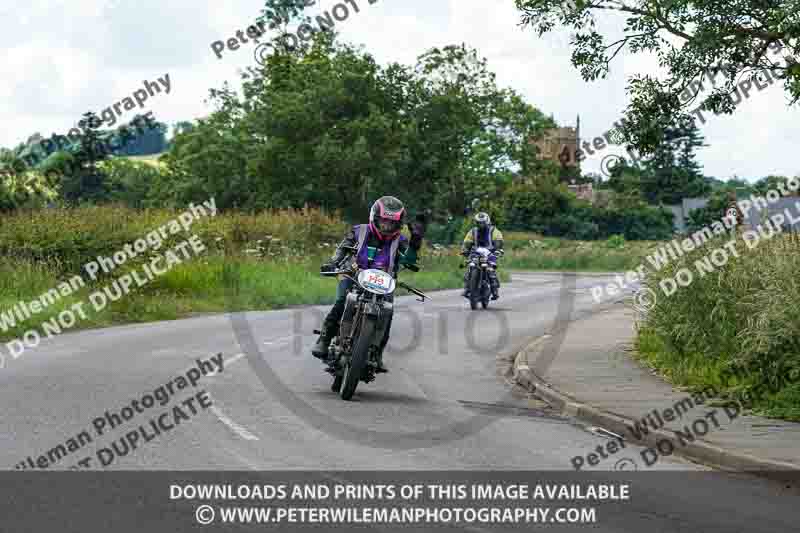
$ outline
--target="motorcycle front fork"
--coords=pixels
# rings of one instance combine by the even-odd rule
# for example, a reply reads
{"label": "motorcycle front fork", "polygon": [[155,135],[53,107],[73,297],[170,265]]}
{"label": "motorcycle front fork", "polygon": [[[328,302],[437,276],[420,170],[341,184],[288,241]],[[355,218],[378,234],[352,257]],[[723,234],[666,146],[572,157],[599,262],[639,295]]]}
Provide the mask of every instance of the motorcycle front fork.
{"label": "motorcycle front fork", "polygon": [[[340,350],[337,350],[340,354],[349,353],[353,346],[351,335],[352,335],[353,325],[356,320],[360,320],[360,316],[356,313],[358,305],[358,293],[352,292],[347,295],[345,307],[342,317],[339,332],[339,336],[335,343]],[[378,326],[375,331],[375,345],[379,351],[386,333],[386,328],[390,327],[393,310],[393,302],[383,301],[378,320]],[[381,358],[383,353],[378,353],[376,357]],[[337,353],[336,362],[340,359]]]}

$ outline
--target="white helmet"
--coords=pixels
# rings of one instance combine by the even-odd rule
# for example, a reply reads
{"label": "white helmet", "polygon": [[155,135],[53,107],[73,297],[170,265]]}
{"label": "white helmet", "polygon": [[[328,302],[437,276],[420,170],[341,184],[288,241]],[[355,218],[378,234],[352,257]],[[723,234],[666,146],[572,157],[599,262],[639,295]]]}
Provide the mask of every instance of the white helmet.
{"label": "white helmet", "polygon": [[478,212],[474,218],[475,222],[479,228],[484,229],[490,225],[491,221],[490,217],[487,213],[483,212]]}

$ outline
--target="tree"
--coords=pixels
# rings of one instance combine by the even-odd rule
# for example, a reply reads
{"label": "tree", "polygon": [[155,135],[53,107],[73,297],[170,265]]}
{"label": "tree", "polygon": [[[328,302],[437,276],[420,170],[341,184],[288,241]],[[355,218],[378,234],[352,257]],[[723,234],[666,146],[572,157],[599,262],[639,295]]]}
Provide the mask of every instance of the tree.
{"label": "tree", "polygon": [[276,54],[301,52],[307,50],[309,45],[303,41],[291,40],[287,39],[289,25],[294,24],[298,26],[311,23],[311,18],[305,14],[305,9],[314,4],[316,0],[265,0],[261,15],[256,20],[268,26],[269,30],[279,30],[271,39]]}
{"label": "tree", "polygon": [[61,195],[66,202],[72,204],[86,201],[95,202],[102,199],[105,193],[104,184],[104,175],[97,167],[98,163],[108,158],[109,154],[98,131],[103,122],[92,112],[86,112],[78,124],[82,131],[78,148],[75,154],[71,155],[70,165],[63,164],[57,167],[61,175]]}
{"label": "tree", "polygon": [[769,175],[757,181],[753,186],[753,191],[756,195],[765,196],[769,190],[779,190],[779,186],[785,186],[788,180],[786,176]]}
{"label": "tree", "polygon": [[624,161],[614,167],[608,180],[608,188],[614,191],[613,202],[613,206],[617,208],[628,209],[636,208],[646,204],[642,191],[642,184],[645,172],[642,168],[627,165]]}
{"label": "tree", "polygon": [[710,192],[711,188],[701,171],[701,167],[695,158],[696,149],[705,145],[696,125],[691,119],[677,124],[667,124],[663,129],[663,134],[660,141],[655,147],[652,154],[644,163],[644,170],[641,181],[642,193],[646,201],[652,204],[679,204],[683,198],[700,197]]}
{"label": "tree", "polygon": [[134,133],[128,129],[124,144],[120,149],[115,151],[121,155],[135,156],[159,154],[167,149],[166,133],[168,128],[166,124],[162,123],[156,123],[154,128],[141,128],[141,131]]}
{"label": "tree", "polygon": [[[625,49],[632,53],[654,53],[666,71],[665,77],[635,75],[627,87],[633,99],[626,112],[629,122],[623,133],[628,141],[644,155],[649,155],[663,139],[660,125],[676,117],[683,120],[698,108],[720,113],[731,113],[741,99],[738,84],[771,83],[775,79],[783,79],[784,89],[795,104],[800,98],[800,65],[793,58],[800,50],[800,21],[797,1],[771,0],[590,0],[515,0],[523,26],[533,27],[540,35],[559,25],[574,29],[572,62],[586,80],[595,80],[608,74],[612,60]],[[613,13],[625,16],[624,36],[611,42],[600,32],[597,15]],[[698,101],[702,88],[710,87],[710,81],[714,87],[709,94]],[[781,59],[772,56],[781,50],[790,55]]]}
{"label": "tree", "polygon": [[160,167],[150,162],[138,161],[122,158],[113,158],[105,161],[102,165],[106,178],[105,182],[107,190],[106,199],[111,202],[120,203],[133,208],[140,208],[158,206],[161,200],[154,196],[156,185],[162,178]]}
{"label": "tree", "polygon": [[539,166],[533,145],[526,141],[553,124],[512,90],[498,90],[484,60],[465,46],[451,46],[426,52],[414,67],[399,64],[379,65],[371,55],[355,47],[337,42],[331,33],[317,33],[310,47],[290,53],[272,53],[261,68],[244,73],[241,93],[226,86],[210,91],[217,109],[190,131],[177,133],[165,159],[168,172],[156,187],[173,202],[197,201],[215,195],[218,206],[251,209],[314,206],[343,211],[346,217],[361,219],[372,201],[385,194],[399,195],[408,205],[429,208],[437,213],[461,215],[473,197],[499,197],[501,190],[510,184],[514,169],[536,170]]}
{"label": "tree", "polygon": [[195,128],[195,124],[193,122],[184,120],[178,122],[173,125],[173,130],[175,136],[182,133],[187,133],[191,131]]}
{"label": "tree", "polygon": [[0,175],[4,174],[10,176],[16,175],[24,172],[27,167],[25,162],[16,151],[4,148],[0,148]]}
{"label": "tree", "polygon": [[445,208],[451,213],[462,213],[472,198],[497,197],[503,189],[511,184],[514,171],[519,171],[524,175],[535,175],[542,168],[534,145],[530,141],[541,136],[545,130],[556,126],[552,121],[510,89],[499,90],[495,82],[496,75],[489,71],[486,60],[480,57],[477,51],[462,44],[433,49],[420,56],[416,68],[426,92],[426,102],[418,112],[420,121],[425,127],[420,132],[420,152],[411,161],[426,161],[433,157],[439,162],[433,175],[424,177],[426,181],[437,186],[431,192],[433,197],[443,199]]}
{"label": "tree", "polygon": [[282,25],[287,25],[291,22],[306,21],[309,17],[304,15],[305,8],[314,4],[314,0],[265,0],[265,4],[262,10],[262,16],[258,19],[268,21],[275,27]]}
{"label": "tree", "polygon": [[569,212],[575,198],[558,179],[556,174],[541,175],[534,183],[516,184],[507,190],[504,197],[509,229],[514,229],[538,231],[546,234],[550,233],[547,229],[554,218]]}

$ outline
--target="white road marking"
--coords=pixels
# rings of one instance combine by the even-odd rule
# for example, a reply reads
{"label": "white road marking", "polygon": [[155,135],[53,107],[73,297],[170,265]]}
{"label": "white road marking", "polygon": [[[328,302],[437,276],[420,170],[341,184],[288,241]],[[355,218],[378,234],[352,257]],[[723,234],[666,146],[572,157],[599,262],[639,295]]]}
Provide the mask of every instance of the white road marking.
{"label": "white road marking", "polygon": [[[223,368],[225,368],[237,361],[247,356],[243,352],[235,355],[224,361]],[[207,377],[214,377],[220,373],[216,371],[217,370],[207,373]]]}
{"label": "white road marking", "polygon": [[277,339],[270,341],[265,341],[264,344],[269,345],[277,344],[281,344],[293,339],[295,337],[292,335],[289,336],[281,337]]}
{"label": "white road marking", "polygon": [[225,425],[240,437],[246,440],[253,440],[258,441],[260,439],[245,428],[232,420],[216,405],[212,405],[210,409],[217,417]]}
{"label": "white road marking", "polygon": [[[231,419],[216,405],[212,405],[210,409],[218,419],[240,437],[246,440],[253,440],[258,441],[260,439],[248,430]],[[224,362],[224,368],[246,357],[245,353],[240,353],[231,357]],[[218,375],[216,371],[208,374],[207,377],[212,377]],[[213,404],[213,399],[210,393],[207,393],[212,402]]]}
{"label": "white road marking", "polygon": [[247,356],[246,355],[245,353],[240,353],[235,355],[230,358],[225,362],[225,366],[227,366]]}

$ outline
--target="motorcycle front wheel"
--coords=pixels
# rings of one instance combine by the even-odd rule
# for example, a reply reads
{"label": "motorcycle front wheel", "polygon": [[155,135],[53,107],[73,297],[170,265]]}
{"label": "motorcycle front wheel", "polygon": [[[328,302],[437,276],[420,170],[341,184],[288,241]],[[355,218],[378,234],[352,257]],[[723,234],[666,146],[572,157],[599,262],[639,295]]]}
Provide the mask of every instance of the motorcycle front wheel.
{"label": "motorcycle front wheel", "polygon": [[376,326],[374,319],[363,317],[357,340],[354,344],[350,361],[345,367],[343,371],[342,382],[340,397],[344,400],[350,400],[352,397],[368,363],[369,351],[372,344]]}
{"label": "motorcycle front wheel", "polygon": [[478,302],[480,298],[481,274],[480,270],[474,267],[470,275],[470,282],[469,280],[470,292],[469,297],[471,310],[476,310],[478,306]]}
{"label": "motorcycle front wheel", "polygon": [[343,379],[343,375],[336,375],[333,382],[331,386],[331,391],[338,394],[339,393],[342,386]]}
{"label": "motorcycle front wheel", "polygon": [[487,309],[489,302],[491,294],[491,289],[488,281],[485,277],[482,281],[481,290],[481,304],[483,309]]}

